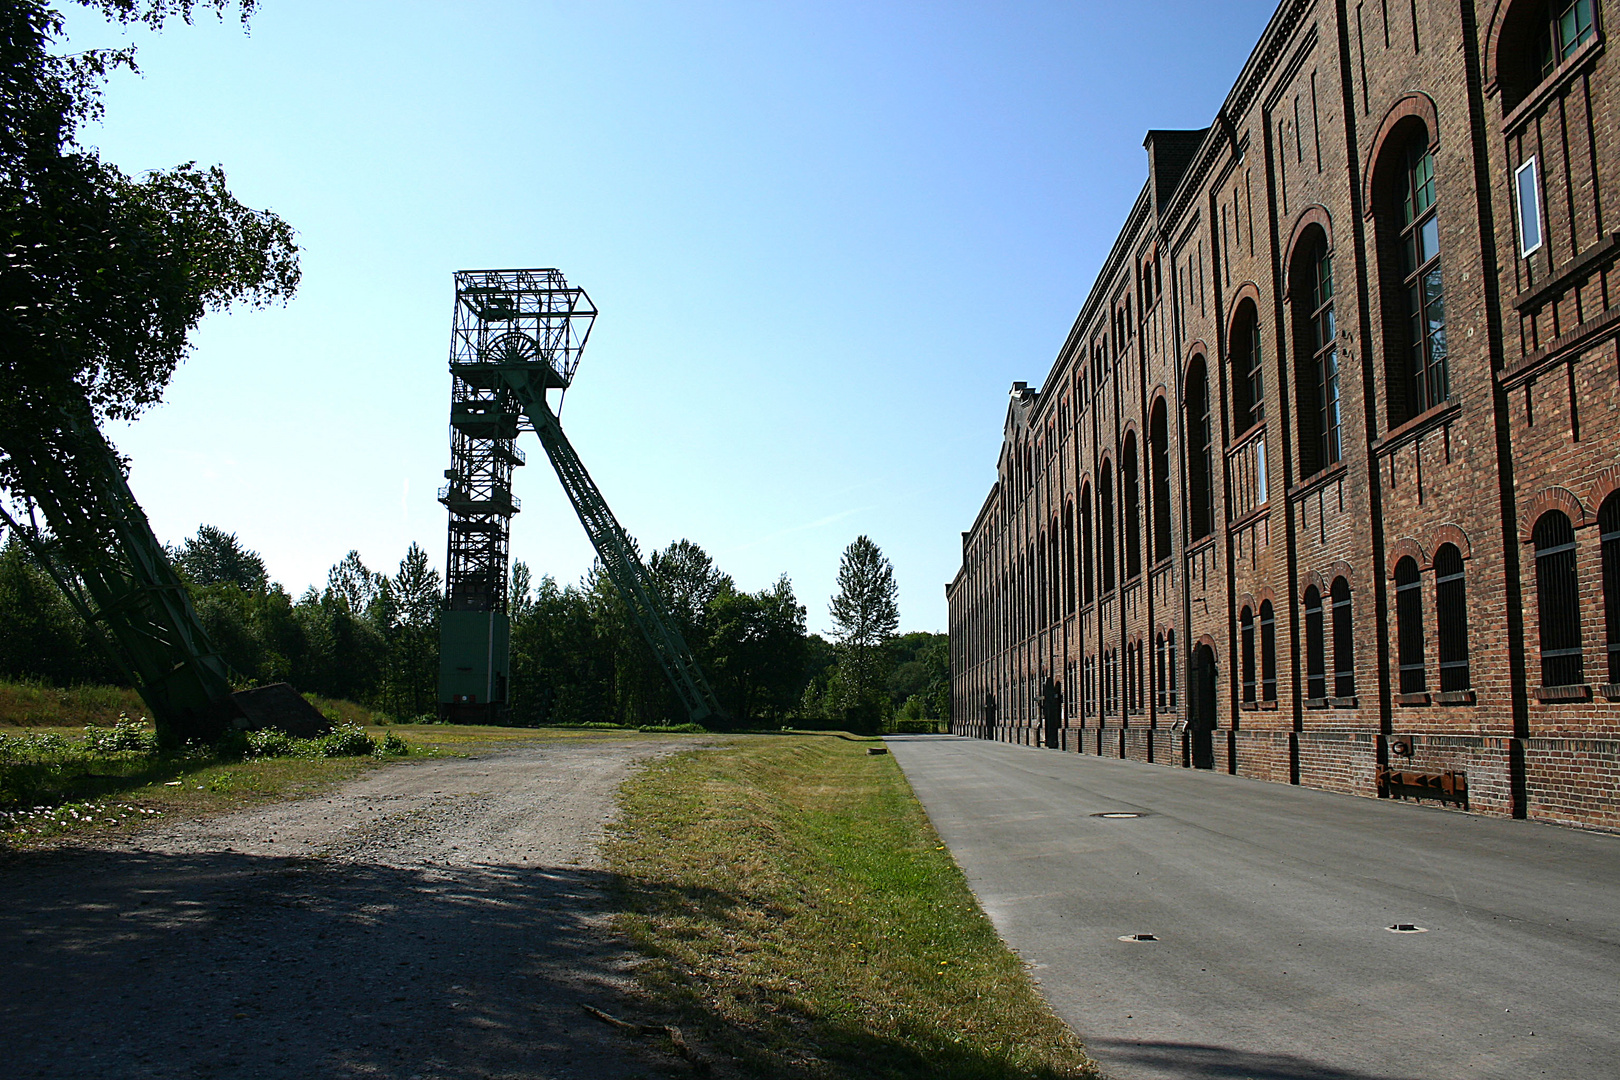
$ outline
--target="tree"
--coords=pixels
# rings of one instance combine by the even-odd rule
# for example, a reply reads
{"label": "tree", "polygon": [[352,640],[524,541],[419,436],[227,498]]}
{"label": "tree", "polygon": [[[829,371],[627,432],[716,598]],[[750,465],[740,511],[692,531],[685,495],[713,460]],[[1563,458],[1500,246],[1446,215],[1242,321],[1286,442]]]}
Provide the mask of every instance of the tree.
{"label": "tree", "polygon": [[413,541],[393,578],[384,580],[377,603],[384,626],[388,647],[385,696],[390,710],[396,715],[413,717],[433,712],[436,707],[439,647],[438,625],[443,589],[442,577],[431,567],[426,552]]}
{"label": "tree", "polygon": [[187,540],[170,555],[173,563],[189,580],[198,585],[228,584],[246,591],[265,590],[270,580],[261,555],[241,545],[236,535],[210,525],[202,525],[195,537]]}
{"label": "tree", "polygon": [[[259,307],[290,298],[299,281],[298,252],[291,228],[272,212],[247,209],[230,194],[222,169],[188,164],[131,178],[76,140],[80,124],[101,117],[100,84],[110,70],[135,67],[134,50],[95,50],[60,57],[49,51],[64,35],[61,14],[40,0],[10,0],[0,4],[0,355],[0,491],[21,514],[6,519],[50,567],[84,617],[95,617],[149,704],[164,742],[214,737],[227,727],[225,673],[204,639],[172,571],[97,425],[108,418],[132,419],[157,401],[189,347],[188,336],[205,313],[244,303]],[[227,11],[230,0],[83,0],[111,19],[160,27],[172,15],[189,21],[195,10]],[[253,10],[253,0],[238,0],[244,20]]]}
{"label": "tree", "polygon": [[897,591],[891,565],[874,542],[862,534],[843,553],[837,580],[839,591],[832,599],[829,608],[839,652],[839,670],[832,684],[838,687],[838,706],[849,724],[863,730],[875,730],[888,711],[886,681],[888,657],[883,645],[896,633],[899,621]]}
{"label": "tree", "polygon": [[773,587],[750,595],[726,586],[709,604],[710,635],[705,648],[715,692],[733,721],[760,720],[779,722],[798,701],[803,682],[805,651],[805,608],[796,602],[790,580],[783,574]]}

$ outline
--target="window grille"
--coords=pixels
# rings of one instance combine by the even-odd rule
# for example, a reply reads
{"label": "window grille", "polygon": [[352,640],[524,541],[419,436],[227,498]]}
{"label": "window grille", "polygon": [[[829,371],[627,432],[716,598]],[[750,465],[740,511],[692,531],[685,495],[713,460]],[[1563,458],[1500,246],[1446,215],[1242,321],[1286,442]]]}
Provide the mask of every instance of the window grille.
{"label": "window grille", "polygon": [[1427,688],[1424,658],[1424,636],[1422,606],[1422,584],[1418,566],[1414,559],[1406,557],[1397,564],[1395,572],[1399,690],[1401,694],[1423,693]]}
{"label": "window grille", "polygon": [[1277,666],[1275,621],[1273,604],[1268,600],[1262,602],[1260,609],[1261,653],[1261,700],[1274,703],[1277,699]]}
{"label": "window grille", "polygon": [[1133,434],[1127,434],[1122,460],[1121,480],[1123,501],[1125,560],[1125,579],[1129,580],[1141,574],[1140,492],[1137,444]]}
{"label": "window grille", "polygon": [[1620,492],[1609,496],[1599,509],[1598,520],[1601,535],[1609,683],[1620,683]]}
{"label": "window grille", "polygon": [[1347,579],[1340,577],[1333,580],[1330,593],[1332,602],[1335,691],[1335,697],[1348,698],[1355,696],[1354,651],[1351,598]]}
{"label": "window grille", "polygon": [[1467,632],[1466,593],[1463,563],[1459,549],[1455,545],[1447,544],[1441,547],[1435,558],[1436,586],[1436,611],[1441,691],[1461,691],[1470,688]]}
{"label": "window grille", "polygon": [[1207,367],[1202,357],[1196,357],[1189,369],[1187,396],[1189,519],[1191,538],[1195,540],[1210,535],[1213,529],[1212,431],[1209,388]]}
{"label": "window grille", "polygon": [[1549,511],[1537,521],[1533,534],[1535,548],[1542,685],[1547,686],[1575,685],[1584,682],[1582,657],[1575,535],[1568,517],[1558,511]]}
{"label": "window grille", "polygon": [[1401,199],[1400,270],[1404,289],[1411,382],[1411,415],[1415,415],[1446,400],[1449,396],[1446,335],[1433,154],[1428,144],[1427,133],[1418,133],[1409,145]]}
{"label": "window grille", "polygon": [[1304,614],[1306,649],[1306,698],[1321,700],[1327,696],[1323,605],[1320,591],[1313,585],[1307,588],[1304,598]]}
{"label": "window grille", "polygon": [[1177,707],[1177,677],[1178,657],[1176,653],[1174,630],[1166,631],[1166,668],[1168,687],[1168,708],[1174,711]]}
{"label": "window grille", "polygon": [[1090,484],[1082,487],[1081,501],[1081,565],[1080,570],[1082,603],[1088,605],[1093,601],[1095,588],[1092,495]]}
{"label": "window grille", "polygon": [[1312,473],[1340,461],[1342,455],[1341,432],[1340,381],[1336,343],[1336,328],[1333,301],[1332,255],[1324,236],[1319,241],[1312,268],[1308,318],[1315,388],[1317,458]]}
{"label": "window grille", "polygon": [[1150,460],[1153,527],[1153,559],[1155,563],[1170,558],[1172,541],[1172,514],[1169,472],[1167,415],[1162,398],[1154,410],[1150,426]]}
{"label": "window grille", "polygon": [[1256,698],[1255,629],[1253,611],[1245,605],[1240,614],[1242,701],[1246,704],[1255,704]]}
{"label": "window grille", "polygon": [[1155,701],[1156,708],[1163,710],[1168,707],[1166,678],[1167,672],[1165,641],[1164,633],[1155,635],[1155,656],[1154,675]]}
{"label": "window grille", "polygon": [[1102,573],[1101,587],[1104,593],[1111,592],[1115,586],[1115,530],[1112,468],[1106,461],[1102,468],[1099,485],[1100,517],[1101,521],[1100,554]]}
{"label": "window grille", "polygon": [[1264,420],[1264,381],[1260,331],[1258,317],[1252,302],[1245,301],[1240,309],[1231,344],[1234,394],[1233,422],[1239,433],[1246,431]]}
{"label": "window grille", "polygon": [[1549,19],[1541,30],[1541,77],[1545,79],[1582,44],[1595,35],[1594,0],[1555,0],[1549,7]]}

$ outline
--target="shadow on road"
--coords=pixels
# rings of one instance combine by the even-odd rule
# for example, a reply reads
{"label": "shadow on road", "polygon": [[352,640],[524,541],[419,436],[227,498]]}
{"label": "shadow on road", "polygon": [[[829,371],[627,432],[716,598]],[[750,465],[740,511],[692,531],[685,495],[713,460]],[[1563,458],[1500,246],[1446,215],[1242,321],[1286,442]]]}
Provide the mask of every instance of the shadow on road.
{"label": "shadow on road", "polygon": [[1288,1054],[1253,1052],[1209,1044],[1156,1041],[1152,1042],[1091,1038],[1087,1048],[1102,1062],[1105,1073],[1115,1069],[1126,1070],[1127,1074],[1175,1077],[1181,1080],[1421,1080],[1416,1077],[1407,1078],[1347,1069]]}
{"label": "shadow on road", "polygon": [[602,933],[609,874],[574,869],[427,865],[405,868],[223,853],[172,855],[96,850],[47,853],[11,858],[0,870],[0,1015],[7,1033],[4,1074],[15,1077],[399,1077],[445,1078],[645,1075],[683,1064],[584,1015],[582,1001],[622,1015],[639,1009],[625,991],[627,956]]}

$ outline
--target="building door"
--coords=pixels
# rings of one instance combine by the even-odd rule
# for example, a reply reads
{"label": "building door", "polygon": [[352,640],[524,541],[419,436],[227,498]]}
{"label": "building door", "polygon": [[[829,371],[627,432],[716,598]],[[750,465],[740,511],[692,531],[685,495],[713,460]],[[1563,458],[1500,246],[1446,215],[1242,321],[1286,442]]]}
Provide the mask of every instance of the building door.
{"label": "building door", "polygon": [[1209,769],[1214,768],[1213,734],[1216,724],[1217,694],[1216,664],[1213,650],[1206,644],[1200,644],[1195,650],[1192,658],[1190,684],[1189,730],[1191,745],[1191,763],[1194,768]]}

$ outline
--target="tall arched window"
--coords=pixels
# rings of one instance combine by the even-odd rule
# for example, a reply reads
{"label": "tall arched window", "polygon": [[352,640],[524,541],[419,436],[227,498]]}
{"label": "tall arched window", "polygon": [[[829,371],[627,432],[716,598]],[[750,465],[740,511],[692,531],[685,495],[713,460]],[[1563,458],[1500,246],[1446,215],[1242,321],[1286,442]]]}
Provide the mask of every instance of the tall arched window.
{"label": "tall arched window", "polygon": [[1165,634],[1161,632],[1155,635],[1154,670],[1154,676],[1155,704],[1158,709],[1163,710],[1167,708],[1167,658],[1165,638]]}
{"label": "tall arched window", "polygon": [[1260,611],[1261,664],[1261,700],[1274,703],[1277,699],[1277,670],[1276,633],[1274,608],[1270,600],[1261,602]]}
{"label": "tall arched window", "polygon": [[1115,545],[1113,472],[1111,464],[1105,461],[1101,468],[1099,479],[1099,494],[1101,585],[1104,594],[1115,589]]}
{"label": "tall arched window", "polygon": [[1306,698],[1320,701],[1327,697],[1325,629],[1323,602],[1321,594],[1314,584],[1305,590],[1303,606],[1306,652]]}
{"label": "tall arched window", "polygon": [[1049,589],[1051,617],[1053,623],[1060,621],[1065,609],[1063,605],[1063,550],[1061,524],[1058,518],[1054,517],[1050,524],[1050,534],[1051,540],[1048,552],[1049,570]]}
{"label": "tall arched window", "polygon": [[1246,298],[1238,307],[1229,344],[1232,368],[1232,391],[1233,399],[1232,422],[1238,435],[1264,420],[1264,382],[1259,321],[1254,303]]}
{"label": "tall arched window", "polygon": [[1134,432],[1127,432],[1122,457],[1121,475],[1123,510],[1123,538],[1125,549],[1125,576],[1127,580],[1137,577],[1141,572],[1140,488],[1137,443]]}
{"label": "tall arched window", "polygon": [[1436,612],[1441,692],[1468,690],[1471,685],[1469,667],[1465,577],[1461,553],[1455,545],[1445,543],[1436,554],[1434,564],[1436,579]]}
{"label": "tall arched window", "polygon": [[1295,340],[1295,391],[1299,430],[1300,475],[1306,478],[1339,461],[1342,457],[1340,385],[1333,297],[1332,255],[1325,232],[1314,226],[1298,246],[1292,273],[1291,287]]}
{"label": "tall arched window", "polygon": [[1167,708],[1174,711],[1177,707],[1177,677],[1178,659],[1175,642],[1175,633],[1173,629],[1166,631],[1166,679],[1168,686]]}
{"label": "tall arched window", "polygon": [[1242,680],[1242,701],[1246,704],[1254,704],[1256,700],[1256,672],[1255,625],[1253,611],[1246,605],[1241,610],[1239,619],[1240,625],[1241,676]]}
{"label": "tall arched window", "polygon": [[1428,131],[1420,121],[1411,118],[1400,131],[1390,137],[1378,167],[1380,181],[1379,244],[1387,345],[1386,381],[1392,427],[1449,399],[1448,353],[1440,250],[1434,151]]}
{"label": "tall arched window", "polygon": [[1398,666],[1399,670],[1399,694],[1423,693],[1427,688],[1424,658],[1424,641],[1422,593],[1422,583],[1417,562],[1409,556],[1401,559],[1395,569]]}
{"label": "tall arched window", "polygon": [[1091,485],[1087,483],[1082,486],[1080,515],[1081,549],[1081,602],[1088,605],[1093,602],[1095,589],[1095,574],[1092,495]]}
{"label": "tall arched window", "polygon": [[1034,604],[1036,619],[1035,625],[1037,629],[1045,628],[1049,621],[1049,613],[1047,601],[1048,591],[1046,587],[1047,569],[1047,539],[1044,530],[1039,534],[1036,544],[1036,551],[1034,571]]}
{"label": "tall arched window", "polygon": [[1536,522],[1532,538],[1535,549],[1542,685],[1547,686],[1575,685],[1584,682],[1583,671],[1575,536],[1569,517],[1555,510],[1546,513]]}
{"label": "tall arched window", "polygon": [[1334,660],[1334,695],[1340,698],[1349,698],[1355,695],[1354,649],[1351,598],[1349,586],[1346,578],[1338,577],[1331,584],[1332,617]]}
{"label": "tall arched window", "polygon": [[1072,502],[1066,502],[1064,507],[1062,531],[1063,536],[1064,576],[1064,602],[1065,610],[1072,613],[1076,607],[1076,565],[1074,506]]}
{"label": "tall arched window", "polygon": [[1154,405],[1149,430],[1152,516],[1153,520],[1153,548],[1152,559],[1154,563],[1170,558],[1172,537],[1172,516],[1170,497],[1167,409],[1164,399],[1160,398]]}
{"label": "tall arched window", "polygon": [[1608,667],[1608,679],[1610,683],[1620,683],[1620,491],[1610,495],[1599,509],[1598,520],[1601,536]]}
{"label": "tall arched window", "polygon": [[1189,527],[1191,539],[1195,540],[1213,534],[1213,489],[1211,408],[1207,367],[1202,356],[1196,356],[1189,366],[1186,387],[1187,478],[1189,505]]}

